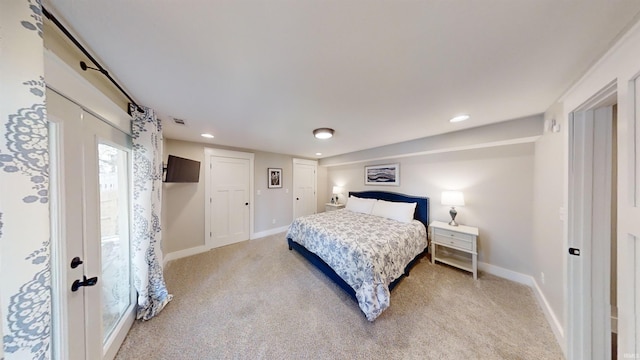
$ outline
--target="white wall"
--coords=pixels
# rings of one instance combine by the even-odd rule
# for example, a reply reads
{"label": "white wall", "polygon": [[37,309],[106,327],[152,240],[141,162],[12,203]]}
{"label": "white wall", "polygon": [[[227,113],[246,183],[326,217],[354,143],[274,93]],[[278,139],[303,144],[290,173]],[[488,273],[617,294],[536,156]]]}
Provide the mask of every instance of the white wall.
{"label": "white wall", "polygon": [[364,186],[364,165],[380,164],[379,161],[328,167],[326,189],[330,189],[334,185],[344,186],[346,191],[381,190],[398,192],[430,197],[430,220],[449,221],[449,208],[440,204],[440,195],[443,190],[460,190],[464,193],[466,206],[458,208],[458,218],[460,223],[479,227],[479,261],[524,274],[531,274],[532,269],[530,253],[532,238],[532,214],[534,166],[534,145],[530,143],[501,146],[390,159],[382,163],[400,163],[400,187]]}
{"label": "white wall", "polygon": [[[546,132],[535,142],[534,176],[533,231],[532,251],[531,253],[533,270],[531,274],[534,278],[539,289],[549,306],[555,327],[561,346],[564,346],[563,338],[565,311],[564,307],[565,299],[564,293],[566,270],[564,264],[564,221],[560,218],[561,207],[566,215],[566,209],[564,202],[564,186],[567,176],[564,163],[567,150],[564,133],[568,127],[564,119],[562,104],[555,104],[544,114],[547,120],[555,119],[560,126],[560,132]],[[544,282],[541,276],[544,272]]]}

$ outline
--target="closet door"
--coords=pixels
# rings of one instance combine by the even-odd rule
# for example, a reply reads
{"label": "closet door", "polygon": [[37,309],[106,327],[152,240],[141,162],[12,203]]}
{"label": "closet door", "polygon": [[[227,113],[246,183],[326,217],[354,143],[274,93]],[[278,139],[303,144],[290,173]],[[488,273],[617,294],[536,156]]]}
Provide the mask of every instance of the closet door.
{"label": "closet door", "polygon": [[317,162],[312,160],[297,159],[293,159],[293,184],[294,194],[293,203],[294,219],[298,217],[317,213],[316,212],[317,206],[317,199],[316,194],[317,180],[316,176],[317,170]]}
{"label": "closet door", "polygon": [[249,224],[250,212],[249,194],[250,182],[249,176],[250,170],[250,159],[229,157],[211,156],[210,161],[213,175],[211,179],[212,198],[210,202],[211,208],[213,232],[213,241],[214,247],[219,247],[242,241],[248,240],[250,236],[250,228]]}
{"label": "closet door", "polygon": [[205,148],[205,217],[205,246],[209,249],[251,239],[253,224],[253,200],[254,154],[219,149]]}
{"label": "closet door", "polygon": [[131,174],[131,142],[129,136],[86,111],[81,107],[53,91],[47,90],[47,108],[50,120],[52,203],[53,286],[54,296],[54,348],[58,348],[57,355],[69,359],[112,359],[134,320],[135,298],[131,274],[131,263],[129,254]]}

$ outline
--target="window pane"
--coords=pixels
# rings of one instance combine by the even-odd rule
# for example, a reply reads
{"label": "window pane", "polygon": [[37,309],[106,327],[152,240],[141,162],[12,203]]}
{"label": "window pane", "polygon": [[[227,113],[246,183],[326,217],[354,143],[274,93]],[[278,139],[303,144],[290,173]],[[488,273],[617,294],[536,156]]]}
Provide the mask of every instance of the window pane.
{"label": "window pane", "polygon": [[102,310],[104,342],[106,341],[131,303],[131,295],[129,241],[129,217],[128,156],[127,152],[104,144],[98,145],[99,162],[100,203],[102,275],[100,283],[102,287]]}

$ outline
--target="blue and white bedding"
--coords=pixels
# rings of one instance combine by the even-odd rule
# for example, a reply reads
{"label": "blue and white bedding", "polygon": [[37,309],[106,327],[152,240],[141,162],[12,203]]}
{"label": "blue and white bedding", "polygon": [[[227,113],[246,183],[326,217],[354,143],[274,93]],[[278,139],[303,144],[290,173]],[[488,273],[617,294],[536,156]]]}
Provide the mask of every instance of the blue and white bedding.
{"label": "blue and white bedding", "polygon": [[373,215],[354,212],[343,210],[325,212],[299,218],[292,223],[286,236],[317,255],[325,262],[347,283],[354,289],[360,307],[369,321],[375,320],[390,304],[389,284],[402,275],[407,265],[427,247],[426,225],[416,220],[406,223]]}

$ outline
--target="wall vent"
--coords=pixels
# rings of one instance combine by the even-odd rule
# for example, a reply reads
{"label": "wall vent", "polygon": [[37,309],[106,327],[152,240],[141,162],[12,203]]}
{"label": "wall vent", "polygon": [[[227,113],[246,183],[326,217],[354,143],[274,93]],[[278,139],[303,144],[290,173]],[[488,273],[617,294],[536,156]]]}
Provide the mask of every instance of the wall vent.
{"label": "wall vent", "polygon": [[185,121],[182,119],[177,118],[173,118],[174,122],[179,125],[185,125]]}

